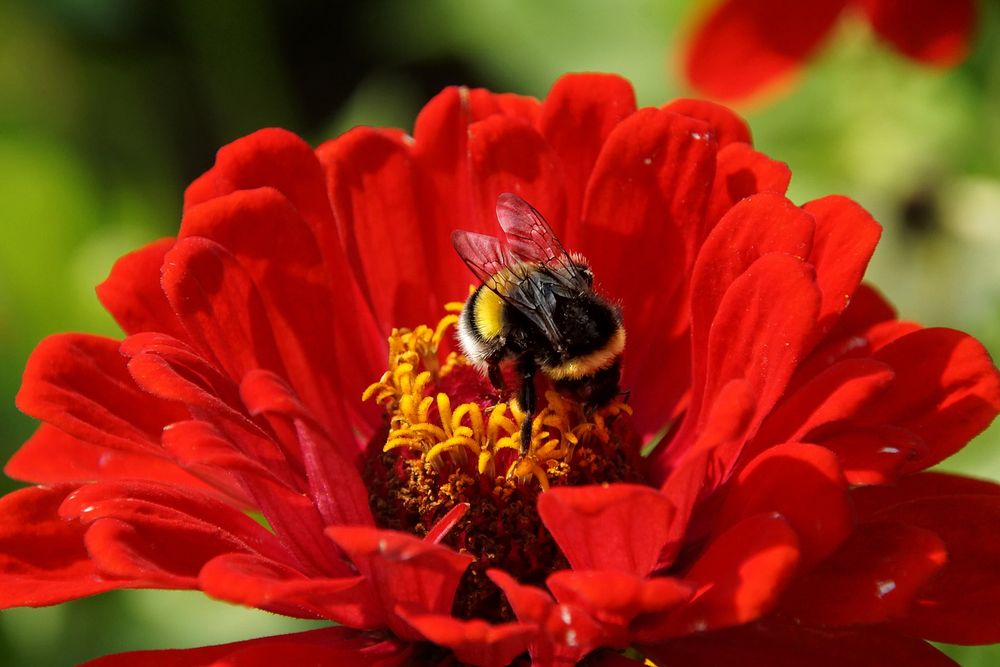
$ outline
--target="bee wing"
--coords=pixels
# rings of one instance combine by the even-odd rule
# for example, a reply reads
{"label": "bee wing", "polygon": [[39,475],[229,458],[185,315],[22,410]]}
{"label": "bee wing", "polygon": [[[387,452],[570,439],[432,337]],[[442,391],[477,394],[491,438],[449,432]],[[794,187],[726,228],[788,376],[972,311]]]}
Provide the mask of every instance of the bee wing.
{"label": "bee wing", "polygon": [[566,287],[573,289],[588,289],[589,285],[576,263],[571,258],[543,216],[525,200],[513,193],[503,193],[498,198],[496,208],[497,218],[505,234],[510,254],[523,261],[539,264],[553,270],[553,275]]}
{"label": "bee wing", "polygon": [[509,304],[520,311],[539,327],[557,350],[562,351],[560,335],[551,315],[555,305],[553,293],[528,277],[528,270],[522,262],[528,260],[515,257],[513,252],[501,244],[498,238],[463,230],[453,230],[451,237],[454,248],[460,257],[480,281]]}
{"label": "bee wing", "polygon": [[511,281],[518,277],[511,271],[515,263],[510,253],[497,238],[464,230],[453,230],[451,237],[452,243],[458,255],[480,281],[503,298],[511,285]]}

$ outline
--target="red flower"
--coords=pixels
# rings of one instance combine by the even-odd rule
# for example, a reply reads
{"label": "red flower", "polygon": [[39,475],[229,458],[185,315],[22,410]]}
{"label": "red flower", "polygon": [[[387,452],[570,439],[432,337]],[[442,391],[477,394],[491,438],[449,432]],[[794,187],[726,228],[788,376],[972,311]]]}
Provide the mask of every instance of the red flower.
{"label": "red flower", "polygon": [[862,14],[878,34],[893,45],[900,53],[918,62],[937,67],[951,67],[965,59],[975,20],[974,0],[819,0],[812,2],[793,0],[723,0],[700,23],[686,47],[683,57],[684,75],[701,92],[723,100],[739,100],[783,81],[793,74],[816,52],[843,12],[850,7]]}
{"label": "red flower", "polygon": [[[435,664],[449,656],[474,665],[553,664],[635,664],[617,652],[629,646],[662,665],[953,664],[924,640],[984,644],[1000,640],[1000,485],[926,471],[988,425],[1000,408],[1000,376],[982,345],[962,333],[901,322],[877,292],[859,282],[881,229],[855,202],[834,195],[797,207],[782,196],[790,176],[786,166],[753,150],[745,123],[721,106],[688,100],[637,111],[629,83],[611,76],[581,75],[561,78],[544,102],[479,90],[447,89],[421,112],[413,135],[360,127],[314,151],[288,132],[266,129],[220,150],[216,165],[189,188],[180,233],[121,258],[97,293],[127,334],[123,341],[79,334],[60,334],[42,342],[28,363],[17,405],[44,423],[7,466],[8,475],[38,484],[0,499],[0,603],[6,606],[51,604],[116,588],[192,588],[217,598],[297,617],[327,619],[339,627],[195,650],[110,656],[98,665],[315,664]],[[471,278],[447,242],[455,227],[494,233],[497,195],[515,191],[544,213],[567,247],[588,255],[602,292],[620,301],[628,334],[622,385],[632,396],[590,414],[552,393],[535,421],[530,455],[520,460],[513,439],[522,415],[450,349],[449,317],[436,329],[416,325],[440,320],[447,300],[465,297]]]}

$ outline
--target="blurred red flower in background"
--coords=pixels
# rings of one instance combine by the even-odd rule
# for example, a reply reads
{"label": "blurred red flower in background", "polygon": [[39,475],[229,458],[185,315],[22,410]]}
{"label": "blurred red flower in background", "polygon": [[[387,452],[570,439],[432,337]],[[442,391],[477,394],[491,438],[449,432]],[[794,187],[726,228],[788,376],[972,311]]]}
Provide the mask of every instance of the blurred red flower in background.
{"label": "blurred red flower in background", "polygon": [[[121,258],[97,293],[125,331],[125,340],[66,333],[42,341],[28,363],[17,405],[44,423],[5,468],[10,476],[38,484],[0,499],[0,605],[49,605],[117,588],[199,589],[215,598],[301,618],[326,619],[340,626],[202,649],[110,655],[98,665],[527,663],[627,665],[640,654],[662,665],[954,664],[924,640],[960,643],[1000,642],[1000,485],[925,470],[962,448],[1000,410],[1000,377],[985,349],[965,333],[902,322],[878,293],[860,281],[881,229],[857,203],[835,195],[797,206],[784,197],[789,169],[752,148],[746,123],[721,106],[687,99],[637,111],[630,84],[614,76],[578,75],[563,77],[544,100],[449,88],[423,108],[413,134],[360,127],[314,150],[286,131],[263,130],[221,149],[215,166],[189,187],[180,232]],[[622,385],[631,391],[630,403],[583,415],[552,393],[539,419],[530,475],[521,475],[510,438],[522,416],[450,350],[447,316],[437,329],[417,325],[439,321],[447,301],[467,295],[469,274],[448,245],[451,229],[494,232],[497,195],[515,191],[541,211],[568,248],[587,254],[603,292],[620,301],[629,335]]]}
{"label": "blurred red flower in background", "polygon": [[723,0],[699,22],[687,44],[683,56],[683,72],[688,81],[701,93],[726,101],[740,100],[787,80],[818,50],[846,9],[854,9],[868,21],[877,34],[893,45],[898,52],[913,60],[935,67],[951,67],[962,61],[967,54],[975,20],[974,0],[818,0],[812,3],[793,0]]}

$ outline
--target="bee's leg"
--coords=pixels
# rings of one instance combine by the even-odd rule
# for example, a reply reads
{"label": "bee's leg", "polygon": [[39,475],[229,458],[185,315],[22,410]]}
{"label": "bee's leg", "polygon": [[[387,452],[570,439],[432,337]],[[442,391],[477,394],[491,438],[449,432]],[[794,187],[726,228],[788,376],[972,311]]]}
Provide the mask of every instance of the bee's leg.
{"label": "bee's leg", "polygon": [[488,363],[488,377],[493,387],[503,396],[505,389],[504,381],[499,364],[499,363]]}
{"label": "bee's leg", "polygon": [[521,378],[520,394],[518,399],[520,406],[525,413],[525,417],[520,430],[520,451],[522,455],[527,454],[531,443],[532,422],[534,417],[536,400],[534,380],[536,369],[533,359],[524,357],[519,362],[519,367]]}

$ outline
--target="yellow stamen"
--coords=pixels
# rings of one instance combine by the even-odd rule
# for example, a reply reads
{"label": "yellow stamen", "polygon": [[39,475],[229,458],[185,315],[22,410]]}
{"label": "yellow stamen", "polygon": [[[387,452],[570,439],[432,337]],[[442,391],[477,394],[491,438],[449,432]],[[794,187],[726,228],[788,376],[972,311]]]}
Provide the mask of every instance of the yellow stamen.
{"label": "yellow stamen", "polygon": [[[494,476],[496,456],[505,449],[521,452],[520,427],[527,415],[515,401],[484,407],[475,403],[452,404],[452,397],[436,389],[457,368],[469,364],[464,357],[454,352],[442,355],[441,347],[449,328],[455,325],[463,303],[451,303],[446,306],[448,313],[433,329],[423,324],[413,329],[394,329],[389,338],[388,369],[379,380],[365,389],[361,399],[374,401],[385,408],[389,417],[389,432],[383,451],[406,447],[436,468],[449,462],[461,466],[472,456],[479,474]],[[532,416],[531,441],[525,449],[529,453],[517,456],[507,468],[506,476],[523,482],[534,479],[543,491],[550,487],[549,473],[562,462],[569,462],[582,439],[591,435],[604,444],[611,438],[606,421],[622,412],[630,414],[632,409],[618,401],[598,410],[586,411],[581,405],[548,390],[544,408]]]}
{"label": "yellow stamen", "polygon": [[449,397],[443,393],[437,393],[436,400],[439,412],[439,418],[445,433],[449,438],[451,436],[452,416],[451,406]]}
{"label": "yellow stamen", "polygon": [[482,475],[493,474],[493,456],[491,452],[487,451],[481,451],[479,457],[477,468],[478,472]]}

